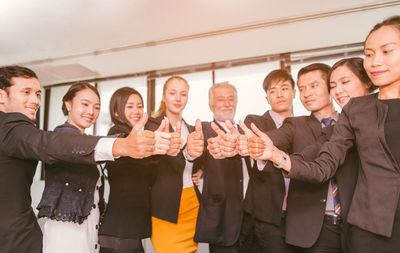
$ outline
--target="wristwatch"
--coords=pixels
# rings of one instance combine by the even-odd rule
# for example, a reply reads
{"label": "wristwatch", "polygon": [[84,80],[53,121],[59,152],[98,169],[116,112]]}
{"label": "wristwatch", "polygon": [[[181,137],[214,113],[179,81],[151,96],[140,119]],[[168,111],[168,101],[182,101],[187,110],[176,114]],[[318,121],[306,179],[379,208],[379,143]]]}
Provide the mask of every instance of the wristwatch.
{"label": "wristwatch", "polygon": [[277,168],[282,169],[285,165],[287,161],[287,157],[288,157],[286,153],[282,151],[282,159],[279,165],[278,165],[274,163],[274,166]]}

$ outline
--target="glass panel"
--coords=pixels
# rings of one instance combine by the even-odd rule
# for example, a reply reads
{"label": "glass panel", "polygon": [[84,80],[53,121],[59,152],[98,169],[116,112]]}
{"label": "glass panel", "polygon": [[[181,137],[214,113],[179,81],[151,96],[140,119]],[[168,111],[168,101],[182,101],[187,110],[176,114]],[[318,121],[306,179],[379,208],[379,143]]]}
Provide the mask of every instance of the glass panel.
{"label": "glass panel", "polygon": [[[183,112],[183,117],[188,124],[194,125],[196,119],[198,118],[204,121],[208,121],[212,120],[212,115],[209,109],[208,104],[208,90],[212,83],[212,71],[206,71],[204,72],[200,72],[188,74],[180,75],[188,81],[190,88],[189,93],[189,97],[188,102],[184,111]],[[162,77],[156,79],[155,107],[157,111],[158,108],[162,99],[163,86],[165,82],[169,77]]]}
{"label": "glass panel", "polygon": [[49,108],[47,108],[49,111],[48,126],[48,130],[52,130],[59,125],[63,124],[67,119],[67,118],[63,113],[61,108],[62,106],[62,99],[65,94],[68,90],[70,86],[62,86],[58,87],[54,87],[52,89],[51,87]]}
{"label": "glass panel", "polygon": [[103,135],[101,136],[107,135],[109,130],[112,125],[111,119],[109,113],[109,104],[112,94],[118,89],[126,86],[134,88],[142,95],[144,104],[144,108],[147,108],[147,76],[142,76],[140,77],[126,78],[100,82],[98,82],[98,88],[101,98],[101,108],[99,117],[96,124],[96,135]]}
{"label": "glass panel", "polygon": [[228,81],[228,82],[236,87],[238,94],[238,102],[235,120],[236,121],[240,119],[244,120],[247,114],[254,114],[261,115],[270,108],[265,98],[265,93],[263,89],[263,81],[267,74],[271,71],[279,68],[280,65],[278,61],[273,62],[269,62],[244,66],[215,70],[215,81],[216,83]]}

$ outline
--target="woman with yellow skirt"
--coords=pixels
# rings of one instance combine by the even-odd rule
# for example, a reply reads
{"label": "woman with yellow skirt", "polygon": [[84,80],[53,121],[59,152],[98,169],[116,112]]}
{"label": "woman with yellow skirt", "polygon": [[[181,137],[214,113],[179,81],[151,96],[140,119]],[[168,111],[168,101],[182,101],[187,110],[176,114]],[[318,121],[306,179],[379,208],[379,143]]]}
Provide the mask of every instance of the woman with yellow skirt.
{"label": "woman with yellow skirt", "polygon": [[195,232],[199,203],[192,180],[193,163],[185,160],[182,151],[185,147],[188,134],[194,130],[194,127],[187,124],[182,118],[182,112],[187,103],[188,97],[189,86],[186,80],[179,76],[173,76],[165,82],[163,89],[163,96],[161,104],[155,116],[160,122],[166,116],[170,123],[169,127],[170,132],[180,132],[183,143],[181,152],[176,156],[164,156],[159,164],[157,164],[157,175],[152,190],[152,233],[151,240],[156,253],[161,253],[185,253],[197,251],[198,245],[193,239]]}

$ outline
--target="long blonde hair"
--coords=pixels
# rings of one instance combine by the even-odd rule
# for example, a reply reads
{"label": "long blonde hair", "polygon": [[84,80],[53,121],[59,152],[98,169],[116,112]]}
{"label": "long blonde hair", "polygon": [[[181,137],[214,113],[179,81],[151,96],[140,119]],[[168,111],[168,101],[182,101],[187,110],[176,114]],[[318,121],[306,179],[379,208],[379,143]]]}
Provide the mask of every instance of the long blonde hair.
{"label": "long blonde hair", "polygon": [[[172,77],[168,78],[164,84],[163,89],[163,95],[164,97],[167,87],[168,83],[173,80],[180,80],[182,81],[189,87],[187,80],[180,76],[170,76]],[[165,115],[166,110],[166,106],[164,100],[162,100],[158,109],[154,114],[153,112],[153,117],[157,118],[163,115]]]}

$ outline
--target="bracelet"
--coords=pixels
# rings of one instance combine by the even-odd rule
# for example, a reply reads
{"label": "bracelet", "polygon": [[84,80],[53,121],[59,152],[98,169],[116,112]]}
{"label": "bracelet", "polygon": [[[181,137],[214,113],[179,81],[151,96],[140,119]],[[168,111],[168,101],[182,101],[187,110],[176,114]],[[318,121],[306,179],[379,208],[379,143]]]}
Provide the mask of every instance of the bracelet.
{"label": "bracelet", "polygon": [[274,166],[277,168],[282,169],[285,165],[287,161],[287,155],[286,153],[282,151],[282,159],[279,165],[276,165],[274,162]]}

